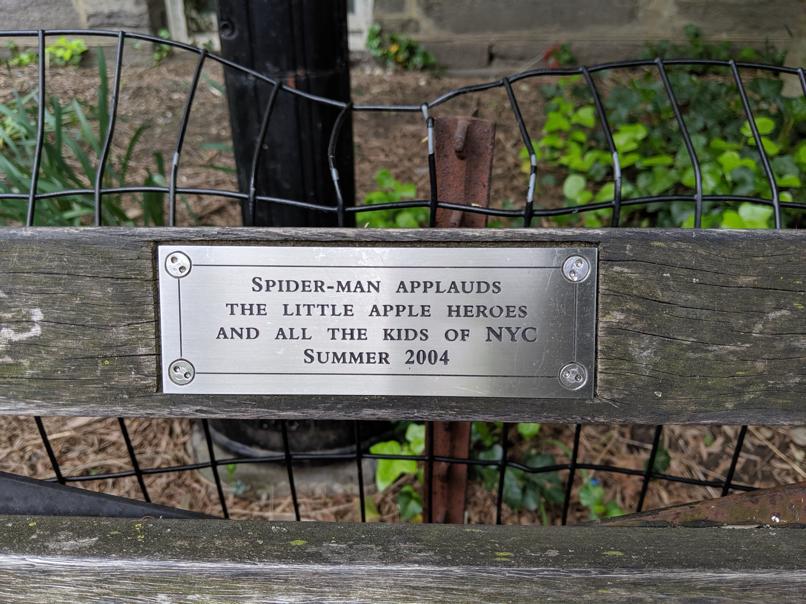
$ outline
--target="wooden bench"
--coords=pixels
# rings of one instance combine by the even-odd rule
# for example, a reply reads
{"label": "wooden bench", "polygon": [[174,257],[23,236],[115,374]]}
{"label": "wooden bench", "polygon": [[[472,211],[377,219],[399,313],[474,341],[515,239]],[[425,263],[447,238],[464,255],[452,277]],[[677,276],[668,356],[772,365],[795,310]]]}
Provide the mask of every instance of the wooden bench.
{"label": "wooden bench", "polygon": [[[74,415],[136,417],[473,420],[596,423],[713,423],[781,425],[806,423],[806,265],[803,261],[806,238],[801,231],[617,230],[466,230],[228,229],[17,228],[0,230],[0,315],[7,328],[0,340],[0,413],[12,415]],[[156,249],[162,243],[286,246],[594,247],[599,253],[594,397],[587,399],[380,396],[184,395],[162,393]],[[389,600],[487,601],[650,598],[767,600],[797,598],[806,587],[803,531],[762,526],[748,528],[550,527],[332,524],[170,519],[107,519],[8,516],[0,518],[0,601],[187,600]]]}

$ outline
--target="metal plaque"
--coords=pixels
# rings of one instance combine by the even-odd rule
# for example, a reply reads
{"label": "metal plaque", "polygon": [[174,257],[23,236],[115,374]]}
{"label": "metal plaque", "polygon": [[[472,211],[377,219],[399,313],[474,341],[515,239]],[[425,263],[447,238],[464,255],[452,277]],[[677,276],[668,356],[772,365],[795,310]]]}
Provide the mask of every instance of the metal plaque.
{"label": "metal plaque", "polygon": [[159,245],[158,260],[163,391],[167,393],[210,394],[347,395],[563,398],[587,399],[593,396],[595,349],[597,250],[589,247],[542,248],[394,247],[288,247]]}

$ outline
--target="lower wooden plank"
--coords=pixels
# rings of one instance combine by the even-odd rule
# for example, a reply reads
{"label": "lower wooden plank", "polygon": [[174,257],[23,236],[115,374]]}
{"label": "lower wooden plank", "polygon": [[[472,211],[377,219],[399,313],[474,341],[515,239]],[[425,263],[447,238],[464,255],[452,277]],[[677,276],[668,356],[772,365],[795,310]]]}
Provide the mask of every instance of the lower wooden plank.
{"label": "lower wooden plank", "polygon": [[806,528],[806,482],[787,485],[741,493],[639,513],[600,520],[599,523],[609,526],[695,527],[731,525],[789,527]]}
{"label": "lower wooden plank", "polygon": [[[492,420],[561,422],[712,423],[802,424],[806,420],[806,231],[475,229],[418,230],[197,228],[193,229],[0,229],[0,414],[223,417],[244,418]],[[450,397],[167,395],[160,392],[157,291],[154,256],[159,243],[254,245],[424,246],[530,246],[575,245],[599,248],[596,396],[592,400]]]}
{"label": "lower wooden plank", "polygon": [[0,517],[0,602],[194,601],[239,602],[287,601],[569,601],[594,597],[599,601],[669,599],[673,601],[696,599],[759,601],[798,599],[806,588],[804,561],[805,534],[799,529],[677,529],[578,527],[503,527],[367,525],[180,520],[145,520],[21,517]]}

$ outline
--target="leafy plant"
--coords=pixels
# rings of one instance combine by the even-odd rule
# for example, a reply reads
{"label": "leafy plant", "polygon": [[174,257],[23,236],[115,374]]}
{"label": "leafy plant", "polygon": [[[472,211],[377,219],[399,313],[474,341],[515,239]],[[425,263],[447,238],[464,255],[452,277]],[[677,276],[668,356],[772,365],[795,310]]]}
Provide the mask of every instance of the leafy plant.
{"label": "leafy plant", "polygon": [[367,47],[372,57],[390,67],[397,66],[407,70],[421,71],[435,68],[437,64],[432,54],[415,41],[410,38],[395,33],[387,34],[377,22],[368,29]]}
{"label": "leafy plant", "polygon": [[[155,65],[159,65],[172,54],[174,48],[170,45],[157,43],[154,47],[152,58]],[[159,30],[157,35],[161,38],[166,40],[170,39],[170,30],[163,28]]]}
{"label": "leafy plant", "polygon": [[[656,71],[648,70],[641,75],[631,73],[629,78],[608,80],[604,101],[623,175],[622,199],[678,194],[693,195],[696,174],[681,138],[671,103]],[[703,193],[707,195],[771,197],[770,185],[759,159],[758,150],[734,82],[714,67],[680,68],[669,67],[668,76],[679,103],[701,168]],[[548,178],[563,174],[562,190],[566,205],[577,206],[614,199],[613,162],[588,87],[579,76],[569,76],[540,89],[547,100],[546,120],[539,137],[534,142],[534,151]],[[806,176],[806,100],[782,96],[783,81],[777,74],[755,73],[746,85],[763,147],[771,162],[782,201],[793,201]],[[687,28],[688,44],[684,47],[663,43],[650,49],[653,55],[724,59],[733,56],[780,64],[784,55],[769,45],[762,50],[744,49],[736,54],[728,44],[706,44],[697,28]],[[772,208],[752,203],[722,204],[709,203],[702,218],[704,227],[767,228],[772,224]],[[622,207],[623,222],[636,226],[694,226],[694,204],[674,202]],[[583,213],[584,225],[597,228],[608,223],[610,210]],[[522,171],[529,172],[529,150],[521,149]],[[575,221],[575,216],[557,217],[557,223]]]}
{"label": "leafy plant", "polygon": [[9,55],[5,62],[9,67],[25,67],[36,62],[38,54],[35,50],[30,49],[22,50],[17,44],[10,40],[6,45]]}
{"label": "leafy plant", "polygon": [[[428,224],[429,213],[426,207],[386,210],[381,210],[361,212],[357,213],[356,221],[359,226],[374,228],[413,228],[422,227]],[[394,178],[388,169],[381,169],[373,176],[378,188],[364,196],[364,203],[370,205],[411,200],[416,197],[416,187],[414,183],[401,182]]]}
{"label": "leafy plant", "polygon": [[553,68],[577,65],[577,60],[571,48],[571,45],[567,43],[553,45],[543,54],[543,59],[549,67]]}
{"label": "leafy plant", "polygon": [[61,37],[51,44],[47,45],[45,51],[48,62],[60,66],[78,66],[88,49],[85,41],[79,38],[73,39],[69,39],[65,37]]}
{"label": "leafy plant", "polygon": [[[418,456],[423,454],[425,444],[425,425],[411,422],[407,426],[402,441],[393,440],[376,443],[370,449],[370,453],[381,455]],[[406,459],[378,459],[375,477],[376,486],[379,492],[387,490],[403,476],[409,475],[414,477],[418,482],[422,482],[422,474],[418,467],[417,461]],[[400,517],[405,521],[422,522],[422,501],[420,493],[409,484],[403,486],[397,495],[396,500]]]}
{"label": "leafy plant", "polygon": [[[562,503],[564,498],[564,487],[562,479],[556,471],[542,472],[529,472],[516,468],[508,468],[504,478],[503,501],[514,511],[525,510],[538,513],[544,525],[550,522],[549,513],[551,508]],[[500,443],[500,436],[503,425],[499,422],[495,423],[473,422],[471,429],[471,441],[474,454],[477,459],[492,461],[500,461],[502,457],[502,449]],[[494,491],[498,488],[500,473],[497,465],[473,466],[473,475],[482,480],[486,489]],[[536,468],[555,465],[556,461],[553,455],[530,449],[521,461],[529,467]],[[540,432],[541,425],[536,423],[518,423],[517,428],[518,435],[531,445]]]}
{"label": "leafy plant", "polygon": [[422,498],[419,492],[411,485],[408,484],[403,486],[397,495],[396,502],[401,519],[408,522],[422,522],[422,515],[423,509]]}
{"label": "leafy plant", "polygon": [[605,499],[605,489],[597,479],[593,478],[583,472],[584,480],[583,484],[580,488],[578,494],[580,502],[589,512],[589,519],[594,520],[602,518],[608,518],[623,515],[624,511],[614,501]]}
{"label": "leafy plant", "polygon": [[533,438],[537,436],[541,428],[541,424],[537,423],[533,423],[518,423],[516,427],[518,433],[521,437],[525,439],[529,439]]}
{"label": "leafy plant", "polygon": [[668,469],[671,463],[671,455],[668,449],[660,445],[656,453],[653,465],[653,473],[663,473]]}
{"label": "leafy plant", "polygon": [[[87,107],[76,100],[64,103],[55,97],[48,98],[45,112],[44,133],[37,191],[47,193],[92,188],[96,178],[96,167],[93,155],[100,156],[109,122],[109,85],[103,52],[98,50],[99,86],[96,106]],[[28,193],[31,181],[30,170],[34,164],[37,133],[37,95],[36,91],[25,94],[15,92],[10,103],[0,105],[0,172],[5,176],[0,182],[0,193]],[[37,224],[76,226],[84,223],[94,211],[93,199],[86,195],[69,195],[38,201]],[[130,163],[136,147],[147,127],[142,125],[133,133],[122,155],[108,157],[104,177],[107,186],[111,182],[121,186],[126,186]],[[109,194],[103,196],[102,217],[105,224],[132,224],[123,209],[121,195]],[[146,193],[142,199],[145,224],[164,224],[161,195]],[[0,204],[0,223],[21,223],[25,221],[28,202],[8,201]],[[155,154],[155,171],[148,170],[144,186],[165,186],[164,162],[159,154]]]}
{"label": "leafy plant", "polygon": [[[503,500],[513,511],[527,510],[538,513],[544,525],[550,522],[548,513],[551,506],[562,504],[564,497],[563,483],[557,471],[535,473],[522,470],[518,468],[508,468],[504,477]],[[553,455],[545,453],[530,452],[522,459],[525,465],[535,468],[554,465],[556,461]],[[499,471],[497,466],[481,466],[476,470],[488,490],[498,489]],[[491,447],[478,453],[478,459],[499,461],[502,456],[502,447],[496,443]]]}
{"label": "leafy plant", "polygon": [[[45,51],[48,64],[59,66],[78,66],[88,49],[86,42],[81,38],[71,39],[60,37],[53,43],[46,45]],[[9,41],[6,45],[9,55],[5,62],[10,67],[26,67],[37,62],[38,54],[37,50],[32,48],[22,50],[14,41]]]}

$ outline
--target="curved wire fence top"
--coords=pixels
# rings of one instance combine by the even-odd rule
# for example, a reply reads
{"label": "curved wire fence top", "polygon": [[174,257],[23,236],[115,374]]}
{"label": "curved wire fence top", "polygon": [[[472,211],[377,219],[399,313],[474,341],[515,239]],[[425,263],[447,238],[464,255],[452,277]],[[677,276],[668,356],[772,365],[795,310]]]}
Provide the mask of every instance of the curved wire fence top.
{"label": "curved wire fence top", "polygon": [[[98,30],[26,30],[22,31],[0,31],[0,38],[35,37],[38,45],[38,78],[36,146],[28,193],[0,193],[0,199],[28,200],[26,225],[33,226],[37,201],[68,196],[93,196],[95,224],[101,226],[103,195],[129,193],[155,193],[168,195],[168,225],[176,225],[176,194],[188,194],[229,198],[246,204],[247,216],[254,216],[257,202],[296,207],[336,215],[339,226],[344,226],[348,215],[359,212],[421,207],[429,208],[429,226],[435,226],[437,209],[450,209],[520,220],[528,228],[536,217],[552,217],[603,210],[611,211],[610,226],[620,226],[623,208],[657,203],[688,202],[694,205],[694,227],[702,227],[705,204],[748,202],[772,207],[775,228],[783,228],[782,210],[806,211],[806,199],[783,199],[741,72],[749,70],[796,77],[806,100],[806,76],[803,68],[711,59],[651,59],[612,62],[589,66],[533,69],[490,81],[453,89],[431,100],[416,104],[356,104],[310,94],[201,48],[141,33]],[[46,37],[65,35],[83,35],[115,38],[117,42],[109,120],[103,141],[93,187],[39,193],[38,182],[45,126],[46,86]],[[124,49],[127,39],[168,46],[199,55],[185,102],[173,152],[167,186],[133,186],[103,187],[103,180],[115,128]],[[528,156],[528,180],[525,184],[525,202],[517,209],[489,208],[440,200],[434,151],[434,120],[430,111],[456,97],[502,87]],[[546,208],[534,202],[536,179],[541,165],[512,84],[517,82],[559,76],[580,76],[587,87],[609,153],[613,195],[610,199],[570,207]],[[271,86],[272,92],[263,110],[259,136],[250,165],[249,185],[245,191],[202,188],[183,188],[178,185],[178,176],[186,132],[202,69],[208,60],[252,77]],[[655,69],[672,110],[677,129],[693,170],[693,192],[625,197],[623,193],[622,157],[594,74],[634,68]],[[353,206],[345,203],[336,162],[336,150],[346,117],[355,112],[421,113],[428,142],[429,198]],[[702,167],[680,103],[667,71],[668,66],[696,69],[724,68],[729,73],[741,101],[742,110],[770,192],[769,196],[706,194]],[[338,109],[339,113],[330,131],[327,161],[334,190],[333,199],[312,201],[259,195],[255,186],[273,110],[280,92]]]}
{"label": "curved wire fence top", "polygon": [[[796,77],[806,100],[805,69],[743,62],[699,59],[662,59],[613,62],[590,66],[534,69],[483,83],[453,89],[429,101],[416,104],[357,104],[313,95],[198,47],[139,33],[91,30],[0,31],[0,38],[35,37],[38,49],[38,73],[36,139],[28,192],[0,192],[0,200],[27,200],[26,225],[34,226],[38,201],[83,195],[94,200],[94,225],[102,225],[104,195],[152,193],[168,196],[168,225],[175,226],[177,194],[223,197],[244,204],[253,220],[258,203],[291,206],[335,215],[341,226],[352,213],[409,208],[428,208],[430,226],[435,226],[437,209],[458,210],[519,220],[524,227],[531,226],[535,218],[560,216],[603,210],[611,211],[610,225],[621,226],[623,208],[654,203],[686,202],[694,205],[694,227],[702,227],[705,204],[739,202],[762,204],[773,209],[775,228],[783,228],[782,210],[806,211],[806,199],[784,200],[760,132],[741,72],[752,71]],[[141,467],[123,418],[119,422],[133,470],[89,475],[63,475],[41,418],[35,420],[57,480],[62,483],[85,482],[136,475],[144,500],[150,500],[143,477],[155,474],[211,468],[224,517],[229,515],[218,467],[232,464],[285,462],[296,519],[301,519],[292,466],[299,461],[356,461],[361,517],[365,521],[363,459],[403,459],[425,464],[444,463],[496,468],[499,473],[496,502],[496,522],[501,522],[504,482],[508,469],[537,474],[567,470],[562,508],[562,523],[566,524],[575,474],[582,469],[639,476],[643,483],[635,510],[641,511],[649,485],[652,480],[671,481],[720,488],[723,496],[734,490],[749,491],[754,487],[733,482],[747,427],[740,428],[725,480],[697,479],[656,472],[655,463],[663,426],[655,426],[651,447],[644,469],[618,467],[580,461],[578,452],[582,425],[575,425],[569,463],[534,467],[515,461],[507,451],[512,424],[503,424],[500,437],[501,456],[497,459],[454,458],[436,455],[430,447],[424,455],[382,455],[363,452],[360,423],[354,422],[354,452],[341,455],[291,453],[286,422],[282,420],[283,454],[256,458],[216,459],[208,420],[201,420],[210,461],[174,466]],[[100,36],[117,40],[108,120],[100,148],[92,187],[39,192],[39,175],[45,137],[46,95],[46,37],[70,35]],[[503,89],[528,159],[527,179],[524,185],[524,202],[519,209],[489,208],[440,200],[435,157],[434,120],[431,111],[455,98],[492,89]],[[125,46],[128,40],[169,46],[198,56],[184,105],[171,159],[167,186],[103,186],[115,130]],[[610,160],[609,167],[613,193],[610,199],[570,207],[544,208],[535,202],[536,179],[542,167],[512,84],[522,81],[547,79],[559,76],[578,76],[588,91]],[[262,112],[257,144],[249,165],[246,190],[180,187],[178,177],[190,116],[203,68],[208,60],[247,75],[273,87]],[[623,159],[594,74],[644,67],[656,71],[694,175],[691,193],[628,197],[624,195]],[[348,117],[357,112],[420,113],[428,143],[427,163],[430,187],[429,198],[355,206],[347,205],[337,169],[337,146]],[[726,70],[735,86],[764,177],[769,185],[770,197],[707,194],[694,140],[666,67]],[[256,182],[265,158],[265,142],[280,92],[305,101],[329,106],[339,111],[329,134],[326,159],[333,185],[333,198],[325,200],[288,199],[258,194]]]}

